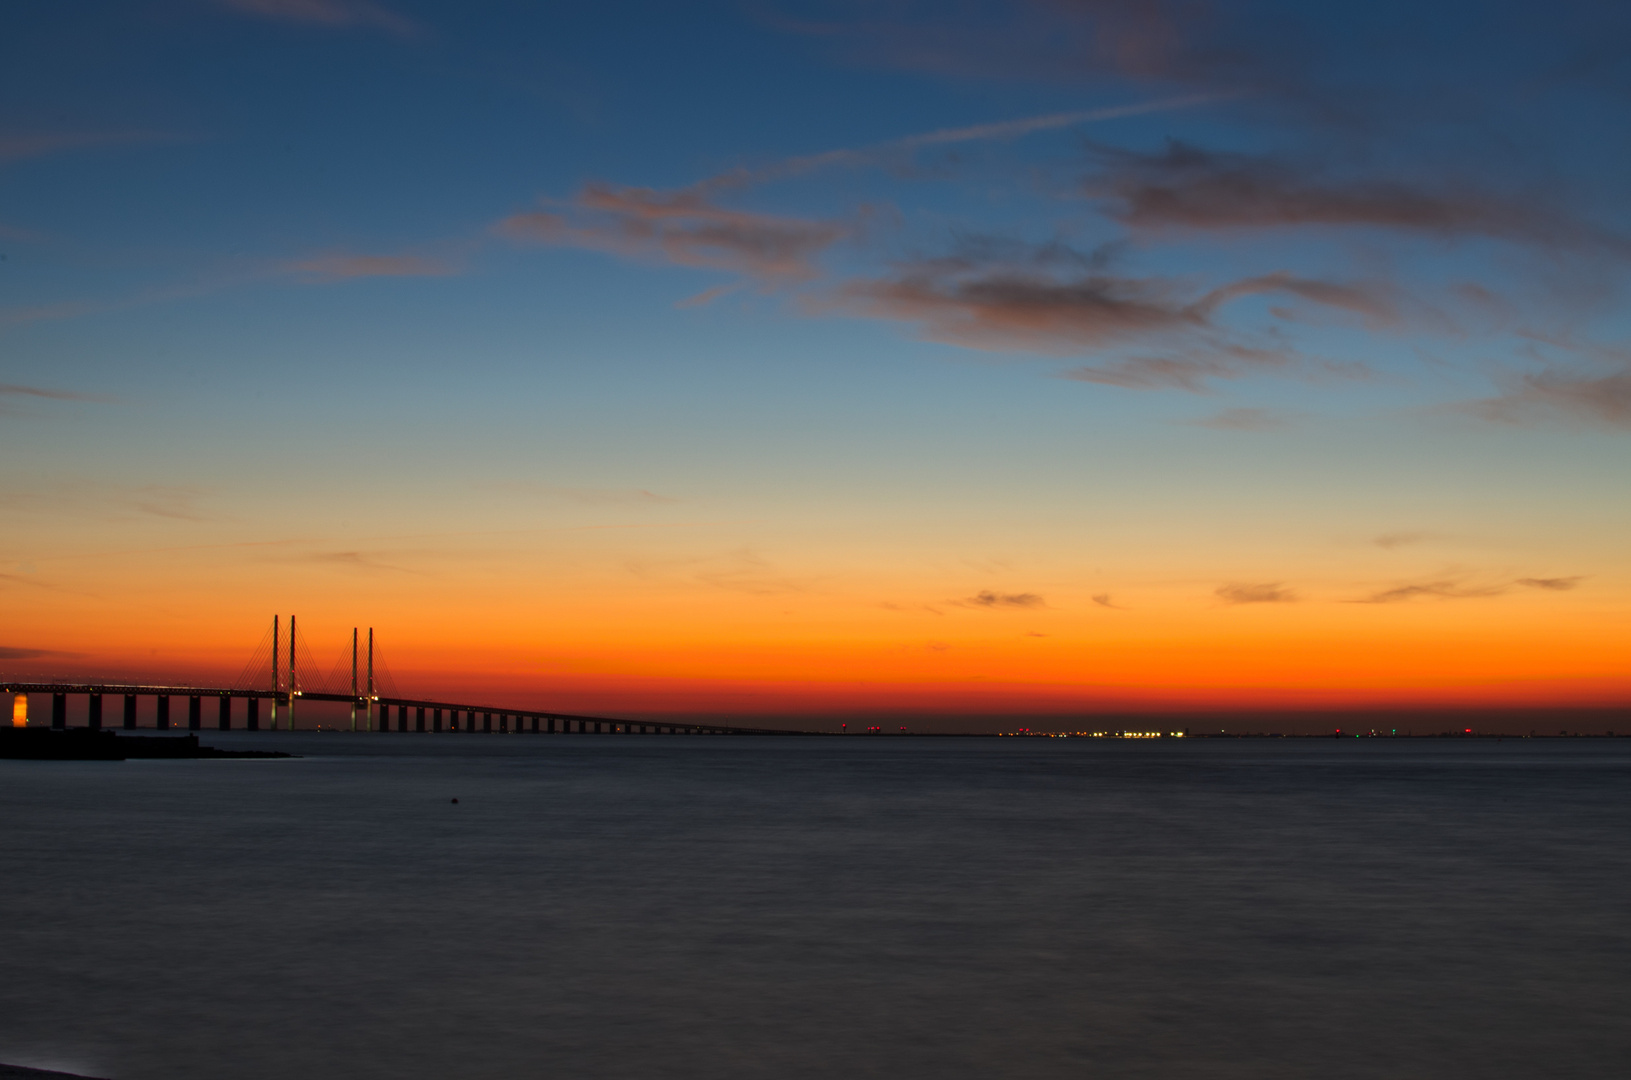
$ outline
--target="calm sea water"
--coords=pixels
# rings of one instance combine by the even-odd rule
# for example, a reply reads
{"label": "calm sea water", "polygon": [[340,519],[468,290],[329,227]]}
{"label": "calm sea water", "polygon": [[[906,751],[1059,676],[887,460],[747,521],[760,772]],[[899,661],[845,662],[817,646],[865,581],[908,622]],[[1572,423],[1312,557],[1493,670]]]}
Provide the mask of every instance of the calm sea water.
{"label": "calm sea water", "polygon": [[517,1080],[521,1078],[1600,1078],[1631,1074],[1631,740],[1465,742],[921,740],[243,734],[205,742],[298,748],[303,760],[91,763],[0,762],[0,879],[10,916],[0,923],[0,1059],[127,1080]]}

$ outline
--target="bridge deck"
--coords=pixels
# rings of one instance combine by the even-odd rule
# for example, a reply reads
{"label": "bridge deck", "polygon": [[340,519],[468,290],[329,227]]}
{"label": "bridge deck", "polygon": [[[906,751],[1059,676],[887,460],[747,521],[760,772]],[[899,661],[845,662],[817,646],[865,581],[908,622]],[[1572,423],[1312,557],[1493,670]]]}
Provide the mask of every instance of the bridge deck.
{"label": "bridge deck", "polygon": [[[483,705],[422,699],[298,691],[293,700],[354,704],[359,708],[390,707],[517,718],[516,732],[521,733],[521,720],[546,720],[568,725],[573,723],[598,725],[609,724],[621,728],[664,728],[672,731],[740,735],[803,735],[820,733],[794,730],[749,728],[715,724],[658,720],[638,720],[562,713],[553,711],[498,705]],[[290,693],[284,690],[113,683],[9,682],[0,684],[0,693],[103,696],[272,699],[275,704],[290,705]]]}

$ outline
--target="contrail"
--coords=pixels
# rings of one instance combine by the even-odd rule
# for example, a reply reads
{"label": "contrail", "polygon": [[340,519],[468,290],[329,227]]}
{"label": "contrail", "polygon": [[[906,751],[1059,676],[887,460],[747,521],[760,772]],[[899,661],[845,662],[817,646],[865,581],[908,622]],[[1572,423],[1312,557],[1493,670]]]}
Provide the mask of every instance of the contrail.
{"label": "contrail", "polygon": [[894,152],[915,150],[924,147],[975,141],[1022,137],[1036,132],[1139,115],[1189,108],[1237,96],[1233,94],[1206,93],[1189,95],[956,128],[950,128],[906,136],[859,148],[843,148],[812,155],[794,157],[757,169],[739,168],[698,182],[690,189],[699,193],[718,188],[746,186],[805,173],[829,166],[865,164]]}

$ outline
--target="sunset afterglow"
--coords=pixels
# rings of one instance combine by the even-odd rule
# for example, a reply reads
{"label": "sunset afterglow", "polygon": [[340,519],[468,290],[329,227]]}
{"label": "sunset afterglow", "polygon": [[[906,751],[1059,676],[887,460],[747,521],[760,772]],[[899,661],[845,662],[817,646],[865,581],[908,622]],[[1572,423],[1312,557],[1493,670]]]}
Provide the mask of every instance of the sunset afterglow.
{"label": "sunset afterglow", "polygon": [[538,9],[508,27],[388,4],[214,1],[87,19],[39,5],[7,51],[12,103],[0,128],[0,607],[0,675],[206,683],[238,676],[277,614],[294,613],[324,675],[370,626],[402,692],[600,715],[938,722],[1096,730],[1093,714],[1396,709],[1622,710],[1631,699],[1631,361],[1626,350],[1627,191],[1619,91],[1568,66],[1564,33],[1457,5],[1320,13],[1241,4],[1178,19],[1159,6],[1005,4],[941,18],[930,5],[639,8],[637,48],[615,18]]}

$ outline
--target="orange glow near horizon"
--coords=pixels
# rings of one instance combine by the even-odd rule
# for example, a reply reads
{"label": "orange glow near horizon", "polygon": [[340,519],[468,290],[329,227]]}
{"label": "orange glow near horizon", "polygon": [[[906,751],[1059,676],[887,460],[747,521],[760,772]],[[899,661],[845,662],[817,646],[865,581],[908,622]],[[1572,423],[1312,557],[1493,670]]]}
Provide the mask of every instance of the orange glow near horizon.
{"label": "orange glow near horizon", "polygon": [[[1034,540],[1023,568],[980,564],[915,536],[835,542],[788,526],[762,535],[731,526],[710,537],[698,529],[540,530],[515,537],[449,533],[168,547],[157,542],[116,552],[78,536],[58,536],[59,557],[38,564],[53,590],[12,588],[7,614],[30,631],[29,655],[0,662],[10,677],[57,674],[212,685],[239,678],[279,611],[285,651],[291,610],[300,619],[303,688],[338,671],[349,687],[351,627],[376,631],[380,674],[409,696],[596,715],[800,718],[824,715],[1055,716],[1118,712],[1300,711],[1381,708],[1624,708],[1631,699],[1631,589],[1613,571],[1615,552],[1588,547],[1571,562],[1581,576],[1525,584],[1535,560],[1463,586],[1377,599],[1401,579],[1428,579],[1436,552],[1411,572],[1395,551],[1362,541],[1277,559],[1287,587],[1278,599],[1246,601],[1219,582],[1273,580],[1238,568],[1260,557],[1246,540],[1168,552],[1107,540],[1088,561],[1068,536]],[[247,681],[270,683],[270,657]]]}
{"label": "orange glow near horizon", "polygon": [[[1616,707],[1631,699],[1631,685],[1604,610],[1559,610],[1552,597],[1510,598],[1508,618],[1466,604],[1380,610],[1346,605],[1265,605],[1259,610],[1173,604],[1147,611],[1098,613],[1088,606],[1019,612],[955,611],[950,615],[905,614],[832,597],[806,604],[799,621],[766,619],[733,602],[684,620],[581,608],[527,625],[492,612],[469,633],[445,634],[456,618],[377,623],[381,682],[389,669],[401,694],[594,714],[805,716],[820,714],[1005,715],[1227,710],[1338,710],[1384,707],[1459,708]],[[209,683],[237,678],[266,627],[173,622],[156,648],[132,649],[116,630],[97,640],[65,634],[79,656],[55,664],[61,669],[157,680]],[[301,686],[309,688],[337,669],[349,679],[350,627],[324,611],[300,616],[304,646],[316,667],[303,666]]]}
{"label": "orange glow near horizon", "polygon": [[28,714],[27,707],[27,695],[17,694],[14,698],[12,721],[13,727],[26,727]]}

